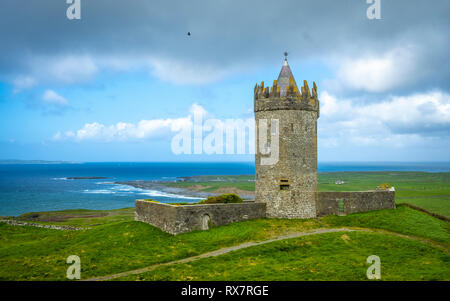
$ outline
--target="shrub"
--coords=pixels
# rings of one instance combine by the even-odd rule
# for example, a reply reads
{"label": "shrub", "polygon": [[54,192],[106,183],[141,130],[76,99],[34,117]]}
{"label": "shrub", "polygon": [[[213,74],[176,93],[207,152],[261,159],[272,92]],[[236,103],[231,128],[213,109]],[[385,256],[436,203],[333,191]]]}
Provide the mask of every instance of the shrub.
{"label": "shrub", "polygon": [[152,199],[144,199],[144,201],[152,202],[157,203],[161,203],[158,201],[156,201]]}
{"label": "shrub", "polygon": [[382,190],[386,190],[391,188],[391,186],[387,183],[384,183],[380,184],[377,188],[377,189]]}
{"label": "shrub", "polygon": [[242,203],[243,201],[241,197],[235,194],[224,194],[217,196],[213,196],[209,197],[205,200],[200,201],[199,204],[206,204],[225,203]]}

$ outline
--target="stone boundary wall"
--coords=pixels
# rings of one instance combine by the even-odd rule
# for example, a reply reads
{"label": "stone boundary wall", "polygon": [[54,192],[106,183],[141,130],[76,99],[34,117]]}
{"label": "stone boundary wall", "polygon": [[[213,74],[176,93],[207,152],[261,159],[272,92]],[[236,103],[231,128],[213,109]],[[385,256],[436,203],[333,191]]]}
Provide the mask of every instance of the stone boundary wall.
{"label": "stone boundary wall", "polygon": [[49,225],[25,222],[13,220],[0,220],[0,222],[10,224],[8,225],[17,226],[26,226],[42,228],[57,230],[70,230],[77,231],[88,230],[92,229],[90,227],[82,228],[70,226]]}
{"label": "stone boundary wall", "polygon": [[[395,209],[395,191],[383,190],[375,190],[371,191],[336,192],[318,192],[316,208],[317,212],[317,216],[332,215],[343,215],[360,212],[365,212],[384,209]],[[339,209],[339,202],[343,202],[343,208]]]}
{"label": "stone boundary wall", "polygon": [[448,222],[450,222],[450,218],[447,217],[433,212],[431,212],[423,208],[413,205],[409,203],[401,203],[401,205],[403,205],[415,210],[423,212],[431,216],[442,220]]}
{"label": "stone boundary wall", "polygon": [[250,201],[245,201],[242,203],[220,204],[186,205],[173,205],[143,200],[135,200],[135,220],[148,223],[159,228],[164,231],[175,235],[181,233],[197,230],[207,230],[213,226],[218,226],[251,219],[266,217],[266,207],[265,203],[258,203]]}

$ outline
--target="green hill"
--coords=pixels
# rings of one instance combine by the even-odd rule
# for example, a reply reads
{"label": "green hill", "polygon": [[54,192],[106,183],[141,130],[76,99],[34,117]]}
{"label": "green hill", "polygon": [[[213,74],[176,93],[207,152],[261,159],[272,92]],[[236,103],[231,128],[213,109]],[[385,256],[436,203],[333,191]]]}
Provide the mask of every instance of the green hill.
{"label": "green hill", "polygon": [[[293,280],[306,279],[335,280],[365,280],[366,257],[373,254],[380,256],[382,264],[382,280],[441,280],[450,279],[448,248],[450,244],[449,223],[404,206],[400,206],[395,210],[385,210],[341,217],[331,216],[315,220],[258,219],[214,228],[208,231],[193,232],[172,236],[148,224],[133,221],[132,209],[117,210],[105,216],[105,211],[84,210],[41,213],[42,217],[52,215],[55,224],[91,226],[91,230],[73,231],[54,230],[24,226],[12,226],[0,222],[0,266],[9,268],[0,270],[0,280],[66,280],[66,258],[70,255],[78,255],[81,259],[82,279],[105,276],[178,260],[249,242],[259,242],[291,233],[307,232],[315,229],[370,228],[370,232],[364,231],[324,233],[270,242],[238,250],[214,257],[195,260],[189,263],[160,267],[149,272],[120,278],[118,280],[142,279],[175,280],[193,279],[210,280]],[[66,216],[58,221],[58,216]]]}
{"label": "green hill", "polygon": [[[353,191],[370,190],[375,189],[380,183],[388,183],[396,188],[396,202],[399,204],[406,202],[418,206],[435,213],[450,217],[450,173],[407,172],[385,171],[387,172],[344,172],[322,173],[318,174],[319,191]],[[223,193],[225,189],[239,194],[243,194],[254,191],[254,175],[248,175],[246,176],[202,176],[186,178],[184,182],[171,182],[165,184],[172,186],[191,189],[208,192],[218,192]],[[337,180],[345,181],[342,185],[335,184]]]}

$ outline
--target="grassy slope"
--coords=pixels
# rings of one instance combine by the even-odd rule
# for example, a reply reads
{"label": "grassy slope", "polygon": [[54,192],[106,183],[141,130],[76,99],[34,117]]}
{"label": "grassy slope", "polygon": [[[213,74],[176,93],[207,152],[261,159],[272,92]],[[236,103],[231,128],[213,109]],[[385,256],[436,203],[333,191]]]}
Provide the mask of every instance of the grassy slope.
{"label": "grassy slope", "polygon": [[[248,241],[261,240],[277,235],[320,227],[319,222],[312,220],[283,220],[269,219],[249,221],[216,228],[209,231],[189,233],[173,237],[149,225],[133,221],[133,207],[109,211],[73,210],[24,214],[21,219],[42,223],[94,227],[87,231],[62,231],[28,227],[14,227],[0,223],[0,280],[64,280],[67,266],[65,259],[70,255],[75,254],[81,257],[83,278],[106,275],[191,256]],[[207,276],[211,279],[257,279],[261,276],[267,279],[360,279],[360,273],[351,278],[349,273],[362,270],[361,259],[372,249],[388,265],[384,279],[450,279],[448,271],[448,258],[439,250],[424,246],[421,242],[408,240],[383,234],[351,233],[350,238],[354,245],[341,248],[338,234],[322,235],[309,239],[305,238],[274,243],[269,246],[258,246],[242,252],[242,261],[228,255],[192,263],[191,279],[202,279]],[[439,173],[435,174],[403,172],[377,173],[353,173],[319,174],[319,190],[363,190],[370,189],[385,181],[396,187],[396,199],[399,204],[405,201],[450,217],[450,173]],[[404,206],[399,206],[396,211],[388,210],[350,215],[343,217],[330,216],[319,219],[330,228],[348,226],[381,229],[425,238],[450,245],[449,224]],[[181,185],[198,185],[204,182],[210,192],[214,187],[232,186],[245,190],[252,190],[255,183],[248,181],[252,176],[228,177],[224,179],[201,178],[201,182],[186,182]],[[172,273],[165,269],[144,276],[150,279],[171,279],[178,274],[176,267]],[[310,259],[301,256],[307,250],[295,244],[308,241],[314,246]],[[217,272],[215,276],[200,273],[196,269],[204,265]],[[268,256],[261,259],[261,264],[250,262],[258,254],[265,254],[266,247]],[[327,267],[323,266],[315,253],[323,255]],[[347,184],[334,185],[336,179],[343,179]],[[242,267],[246,261],[251,267],[243,272]],[[397,250],[384,250],[384,245],[391,246]],[[389,272],[390,265],[401,271]],[[263,266],[273,272],[262,273]],[[286,251],[278,246],[288,244]],[[345,264],[333,265],[335,260]],[[232,260],[233,264],[226,264],[227,260]],[[400,262],[403,257],[409,260]],[[354,264],[347,264],[348,259]],[[316,246],[312,240],[319,242]],[[420,265],[414,264],[415,259]]]}
{"label": "grassy slope", "polygon": [[450,278],[450,255],[416,241],[375,233],[351,233],[337,232],[285,240],[264,245],[240,250],[214,258],[203,259],[190,263],[161,267],[147,273],[125,277],[119,280],[232,280],[236,281],[257,280],[367,280],[366,271],[369,266],[366,262],[367,256],[376,255],[380,257],[381,265],[381,280],[441,280]]}
{"label": "grassy slope", "polygon": [[[396,203],[400,203],[407,202],[412,204],[442,215],[450,216],[450,173],[435,173],[413,172],[378,172],[362,173],[352,172],[350,173],[327,173],[319,174],[319,191],[345,191],[374,189],[378,184],[386,182],[395,187],[396,191]],[[347,182],[343,185],[334,185],[336,179],[341,179]]]}
{"label": "grassy slope", "polygon": [[200,191],[207,192],[213,192],[218,189],[232,187],[240,189],[246,191],[253,192],[255,188],[255,183],[247,180],[242,180],[244,181],[224,182],[215,181],[213,182],[209,181],[189,182],[175,182],[167,183],[168,186],[183,188],[189,188],[193,186],[201,186],[205,187]]}
{"label": "grassy slope", "polygon": [[126,208],[111,210],[96,210],[78,209],[55,211],[26,213],[19,216],[15,219],[22,221],[43,224],[51,224],[66,225],[84,227],[96,226],[108,223],[124,221],[130,221],[134,220],[134,207]]}
{"label": "grassy slope", "polygon": [[[66,257],[73,254],[80,256],[82,267],[82,277],[102,276],[187,257],[248,241],[262,240],[278,235],[321,227],[318,221],[308,220],[258,219],[215,228],[208,231],[195,232],[172,236],[144,223],[129,221],[116,222],[117,216],[113,215],[108,217],[103,217],[103,224],[86,231],[62,231],[28,227],[15,227],[0,223],[0,280],[65,280]],[[335,249],[332,242],[337,237],[331,236],[329,244],[321,241],[311,253],[328,254],[327,260],[338,260],[345,265],[338,269],[344,269],[348,260],[355,262],[355,266],[350,266],[352,270],[364,265],[364,261],[360,262],[362,256],[368,256],[365,251],[376,250],[391,241],[398,248],[397,253],[373,253],[382,256],[407,256],[412,261],[415,255],[416,260],[430,262],[423,279],[450,279],[448,269],[442,269],[447,258],[440,250],[426,247],[422,242],[413,242],[383,234],[373,237],[369,234],[355,237],[349,235],[356,244],[354,250]],[[331,227],[356,226],[384,229],[431,239],[450,245],[449,224],[436,219],[425,214],[400,205],[397,210],[386,210],[343,217],[327,217],[320,220]],[[285,264],[295,270],[299,268],[296,264],[307,264],[318,272],[317,277],[330,277],[318,262],[320,257],[316,257],[291,265],[285,262],[294,259],[286,257],[282,249],[273,253],[274,272]],[[268,278],[278,276],[278,281],[289,276],[293,279],[310,279],[307,271],[300,269],[297,273],[307,272],[304,276],[294,276],[286,269],[286,274],[275,272]],[[240,274],[239,279],[256,277],[262,268],[258,266],[246,273],[235,271],[233,275]],[[410,263],[401,268],[414,270],[414,279],[419,279],[424,266]],[[220,256],[216,263],[208,263],[209,270],[220,270],[225,261]],[[253,247],[255,254],[262,252],[267,246]],[[391,276],[410,280],[403,274],[395,273]],[[230,272],[241,265],[228,264]],[[344,253],[338,257],[332,257],[337,250]],[[292,248],[293,255],[304,250],[295,251],[295,244]],[[130,218],[124,211],[124,219]],[[436,267],[441,266],[441,272]]]}
{"label": "grassy slope", "polygon": [[67,267],[65,261],[68,256],[73,254],[80,256],[81,260],[83,277],[97,276],[124,271],[154,264],[183,258],[199,254],[248,241],[263,240],[273,236],[316,228],[321,225],[315,220],[276,220],[262,219],[239,223],[217,228],[208,231],[188,233],[176,236],[169,235],[154,227],[144,223],[132,221],[124,222],[114,222],[94,227],[90,230],[80,231],[63,231],[29,227],[15,227],[0,223],[0,268],[0,280],[64,280]]}
{"label": "grassy slope", "polygon": [[382,210],[364,213],[353,214],[346,216],[326,216],[319,219],[331,227],[341,227],[346,226],[388,230],[389,231],[426,238],[439,242],[450,244],[450,223],[432,217],[422,212],[403,206],[399,205],[396,210]]}
{"label": "grassy slope", "polygon": [[[338,172],[336,173],[321,173],[318,175],[319,187],[319,191],[349,191],[368,190],[375,189],[379,184],[387,182],[396,188],[396,202],[399,203],[407,202],[412,204],[442,215],[450,216],[450,173],[401,172]],[[226,187],[234,187],[248,191],[254,191],[254,182],[248,181],[255,178],[252,176],[227,176],[222,178],[215,176],[201,176],[203,177],[190,179],[188,182],[172,183],[167,185],[185,188],[196,185],[205,187],[202,191],[212,192],[219,188]],[[346,181],[344,185],[335,185],[337,179]]]}

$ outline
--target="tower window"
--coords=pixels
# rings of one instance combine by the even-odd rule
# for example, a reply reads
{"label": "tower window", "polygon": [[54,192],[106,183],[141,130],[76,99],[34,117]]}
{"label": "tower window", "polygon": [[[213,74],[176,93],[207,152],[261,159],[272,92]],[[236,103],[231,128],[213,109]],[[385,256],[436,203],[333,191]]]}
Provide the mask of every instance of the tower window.
{"label": "tower window", "polygon": [[280,179],[279,183],[280,189],[281,190],[289,190],[290,188],[290,181],[288,179],[282,178],[284,179]]}
{"label": "tower window", "polygon": [[290,186],[291,185],[285,184],[280,184],[280,190],[289,190]]}

